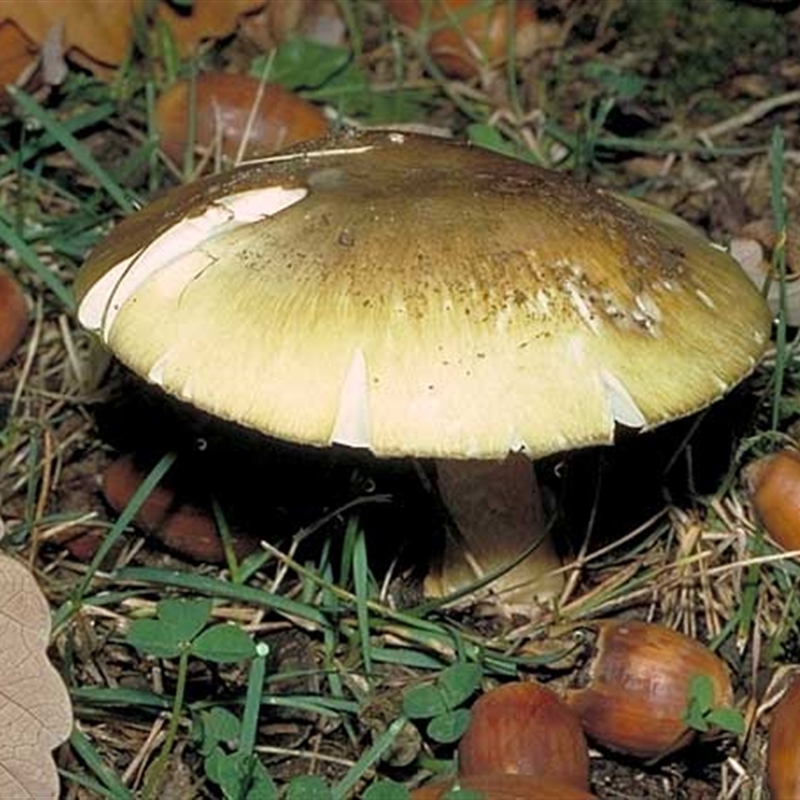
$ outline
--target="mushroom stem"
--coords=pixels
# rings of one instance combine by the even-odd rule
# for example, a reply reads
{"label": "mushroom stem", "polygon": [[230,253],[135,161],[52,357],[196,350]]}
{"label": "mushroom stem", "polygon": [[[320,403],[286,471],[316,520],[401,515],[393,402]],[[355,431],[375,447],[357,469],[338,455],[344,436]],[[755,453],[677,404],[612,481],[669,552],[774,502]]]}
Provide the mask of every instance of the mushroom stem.
{"label": "mushroom stem", "polygon": [[541,498],[532,463],[524,455],[511,453],[504,461],[456,460],[436,460],[440,495],[457,530],[449,529],[443,551],[425,580],[425,593],[430,596],[445,596],[462,589],[518,559],[522,553],[539,543],[529,555],[491,583],[487,589],[511,606],[530,606],[534,601],[551,598],[563,588],[564,576],[556,571],[562,566],[545,524]]}

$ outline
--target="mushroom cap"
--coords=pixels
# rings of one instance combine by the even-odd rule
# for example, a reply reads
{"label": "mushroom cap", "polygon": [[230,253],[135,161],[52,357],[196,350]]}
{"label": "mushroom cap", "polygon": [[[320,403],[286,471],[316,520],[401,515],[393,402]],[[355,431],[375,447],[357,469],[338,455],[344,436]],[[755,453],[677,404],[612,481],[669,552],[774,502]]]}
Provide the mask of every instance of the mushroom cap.
{"label": "mushroom cap", "polygon": [[752,371],[768,343],[771,317],[764,300],[733,260],[683,221],[655,207],[579,184],[569,177],[467,145],[420,135],[372,132],[341,135],[177,188],[121,223],[91,256],[78,277],[79,318],[86,327],[97,330],[123,363],[170,393],[212,413],[287,440],[321,446],[337,443],[368,448],[376,454],[498,459],[515,450],[534,456],[613,440],[616,425],[646,429],[707,406]]}

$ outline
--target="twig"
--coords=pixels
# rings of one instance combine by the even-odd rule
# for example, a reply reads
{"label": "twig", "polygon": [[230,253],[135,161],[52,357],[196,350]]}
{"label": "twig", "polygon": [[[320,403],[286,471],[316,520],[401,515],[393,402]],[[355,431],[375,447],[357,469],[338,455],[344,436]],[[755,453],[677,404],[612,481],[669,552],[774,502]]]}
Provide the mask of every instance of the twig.
{"label": "twig", "polygon": [[800,103],[800,90],[795,90],[777,96],[765,99],[755,103],[745,110],[727,119],[701,130],[695,135],[702,140],[714,138],[750,125],[780,108]]}

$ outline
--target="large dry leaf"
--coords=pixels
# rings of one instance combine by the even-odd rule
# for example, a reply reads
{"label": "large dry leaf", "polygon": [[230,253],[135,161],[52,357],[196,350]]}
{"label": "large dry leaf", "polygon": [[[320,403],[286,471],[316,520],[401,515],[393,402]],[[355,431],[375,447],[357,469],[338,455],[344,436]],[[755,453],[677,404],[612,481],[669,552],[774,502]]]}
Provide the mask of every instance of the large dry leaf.
{"label": "large dry leaf", "polygon": [[265,0],[210,0],[194,0],[191,14],[181,16],[169,5],[162,3],[158,8],[159,18],[167,22],[172,30],[179,48],[184,55],[190,54],[203,39],[220,38],[228,35],[234,31],[240,18],[244,15],[257,9],[264,5]]}
{"label": "large dry leaf", "polygon": [[514,6],[500,0],[488,3],[471,0],[437,0],[427,3],[422,0],[388,0],[387,5],[392,15],[403,25],[421,32],[430,26],[427,48],[432,58],[445,73],[454,77],[469,79],[480,74],[486,66],[497,66],[507,58],[511,45],[517,56],[526,57],[543,45],[545,37],[552,35],[548,27],[538,21],[532,5],[520,3]]}
{"label": "large dry leaf", "polygon": [[48,659],[46,653],[51,628],[49,606],[31,574],[20,564],[8,557],[0,555],[0,798],[13,798],[17,800],[58,798],[59,782],[51,751],[69,737],[72,724],[72,712],[67,690],[59,675]]}
{"label": "large dry leaf", "polygon": [[[130,50],[133,33],[133,13],[144,6],[143,0],[70,0],[66,2],[55,2],[51,0],[0,0],[0,24],[11,20],[34,42],[42,44],[53,29],[61,28],[64,50],[80,63],[102,74],[107,74],[107,68],[120,64]],[[233,32],[241,15],[262,7],[264,0],[195,0],[189,14],[179,14],[163,1],[157,6],[157,14],[172,30],[181,53],[190,54],[201,40],[225,36]]]}
{"label": "large dry leaf", "polygon": [[258,13],[249,14],[241,19],[240,30],[242,35],[262,51],[267,52],[289,38],[295,36],[334,46],[343,44],[347,27],[343,20],[336,0],[268,0]]}
{"label": "large dry leaf", "polygon": [[36,56],[37,48],[22,32],[14,23],[8,21],[0,24],[0,87],[16,82]]}
{"label": "large dry leaf", "polygon": [[21,3],[16,0],[0,0],[0,21],[12,20],[36,43],[41,44],[54,27],[63,26],[63,41],[65,50],[77,49],[94,60],[107,65],[119,64],[129,50],[132,34],[132,21],[134,7],[139,4],[138,0],[116,0],[110,3],[104,0],[71,0],[67,2],[53,2],[49,0],[27,0]]}

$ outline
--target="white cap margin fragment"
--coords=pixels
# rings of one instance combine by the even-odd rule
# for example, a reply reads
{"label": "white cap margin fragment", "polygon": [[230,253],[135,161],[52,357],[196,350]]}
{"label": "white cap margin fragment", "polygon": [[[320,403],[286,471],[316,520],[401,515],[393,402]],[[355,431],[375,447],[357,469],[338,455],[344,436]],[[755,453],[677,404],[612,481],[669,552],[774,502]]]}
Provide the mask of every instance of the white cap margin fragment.
{"label": "white cap margin fragment", "polygon": [[125,303],[149,277],[202,246],[219,235],[272,216],[305,198],[309,192],[306,187],[290,188],[274,186],[234,194],[212,203],[199,215],[185,217],[158,237],[150,244],[116,265],[101,277],[87,292],[78,309],[79,321],[83,326],[100,334],[104,341],[108,342],[115,318]]}
{"label": "white cap margin fragment", "polygon": [[364,352],[358,347],[354,352],[344,380],[331,436],[330,443],[358,447],[369,448],[371,443],[369,412],[369,396],[367,367]]}

